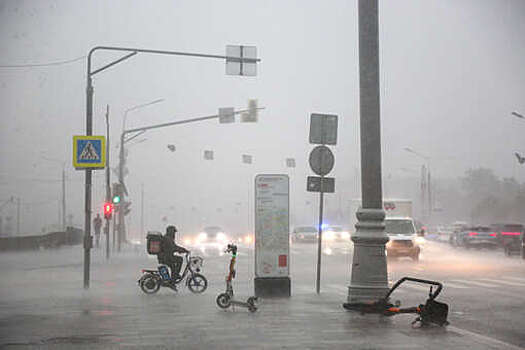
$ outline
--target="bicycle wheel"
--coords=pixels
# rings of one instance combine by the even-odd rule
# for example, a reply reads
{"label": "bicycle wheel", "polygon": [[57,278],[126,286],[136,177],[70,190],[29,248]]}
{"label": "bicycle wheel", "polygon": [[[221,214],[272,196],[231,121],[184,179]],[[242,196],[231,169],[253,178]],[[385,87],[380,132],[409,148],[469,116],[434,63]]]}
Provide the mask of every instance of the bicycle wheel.
{"label": "bicycle wheel", "polygon": [[208,283],[207,279],[202,275],[197,273],[193,274],[188,280],[188,284],[187,282],[188,287],[192,293],[198,294],[202,293],[207,289]]}

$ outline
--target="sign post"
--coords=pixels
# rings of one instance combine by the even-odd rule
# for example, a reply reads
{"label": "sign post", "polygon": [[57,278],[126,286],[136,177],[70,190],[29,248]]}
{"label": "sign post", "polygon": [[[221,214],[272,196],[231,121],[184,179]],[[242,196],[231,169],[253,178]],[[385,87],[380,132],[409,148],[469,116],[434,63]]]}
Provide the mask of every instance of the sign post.
{"label": "sign post", "polygon": [[261,175],[256,175],[255,182],[255,275],[254,284],[256,296],[291,296],[291,285],[289,263],[289,179],[288,175]]}
{"label": "sign post", "polygon": [[307,179],[307,191],[320,193],[318,231],[317,271],[316,282],[316,293],[320,294],[321,257],[322,255],[322,232],[324,201],[324,193],[333,193],[335,190],[335,179],[325,177],[333,168],[335,162],[335,158],[331,150],[325,144],[334,145],[337,143],[337,127],[338,117],[335,115],[319,114],[313,113],[310,120],[310,128],[309,141],[313,144],[320,144],[311,151],[309,158],[310,169],[320,177],[310,176]]}
{"label": "sign post", "polygon": [[[92,247],[91,224],[91,177],[92,179],[91,170],[104,169],[106,166],[106,151],[105,142],[106,140],[104,136],[95,136],[91,135],[91,126],[88,126],[88,136],[73,136],[73,166],[78,170],[85,170],[86,174],[86,197],[85,210],[86,214],[85,219],[84,242],[84,289],[89,288],[90,262],[90,251]],[[87,114],[91,114],[90,109]]]}

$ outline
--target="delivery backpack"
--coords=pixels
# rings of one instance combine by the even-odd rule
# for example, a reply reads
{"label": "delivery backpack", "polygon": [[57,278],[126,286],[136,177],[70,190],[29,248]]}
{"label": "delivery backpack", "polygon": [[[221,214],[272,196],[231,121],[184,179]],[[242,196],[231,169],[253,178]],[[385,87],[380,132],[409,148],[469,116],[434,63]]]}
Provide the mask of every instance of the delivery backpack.
{"label": "delivery backpack", "polygon": [[161,252],[161,248],[162,240],[163,236],[161,234],[157,234],[149,233],[146,238],[147,238],[147,253],[153,255],[157,255]]}

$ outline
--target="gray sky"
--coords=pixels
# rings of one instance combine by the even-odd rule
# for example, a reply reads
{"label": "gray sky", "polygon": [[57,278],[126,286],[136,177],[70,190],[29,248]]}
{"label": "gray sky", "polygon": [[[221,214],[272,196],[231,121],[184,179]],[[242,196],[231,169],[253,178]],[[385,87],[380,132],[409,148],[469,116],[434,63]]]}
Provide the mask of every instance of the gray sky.
{"label": "gray sky", "polygon": [[[298,167],[291,172],[293,198],[301,205],[317,196],[304,193],[306,175],[312,174],[308,167],[308,120],[310,112],[338,113],[340,119],[335,171],[339,199],[355,195],[355,168],[359,166],[358,121],[357,1],[349,1],[57,1],[0,1],[0,65],[50,62],[82,57],[95,45],[110,45],[222,54],[227,44],[256,45],[261,61],[257,78],[226,77],[223,61],[162,56],[139,55],[95,77],[95,134],[103,134],[106,103],[111,109],[112,162],[116,160],[116,143],[121,127],[123,113],[127,108],[161,98],[166,101],[129,114],[128,127],[213,114],[222,106],[244,107],[250,97],[268,109],[261,113],[259,123],[220,125],[214,121],[147,132],[147,141],[129,147],[129,184],[134,211],[133,226],[138,224],[140,184],[145,183],[148,226],[160,228],[160,218],[165,215],[176,222],[192,220],[191,215],[218,221],[217,207],[230,212],[237,202],[253,201],[250,195],[253,174],[289,172],[284,166],[284,157],[296,157]],[[525,152],[524,138],[525,122],[510,117],[511,110],[525,112],[525,2],[520,0],[426,0],[380,1],[380,31],[383,174],[405,175],[399,168],[418,169],[423,160],[403,150],[406,146],[428,156],[435,177],[457,177],[470,167],[491,167],[498,176],[514,176],[523,181],[525,171],[517,166],[512,154],[516,149]],[[0,201],[14,194],[27,203],[24,213],[33,219],[26,232],[56,221],[60,170],[57,163],[42,160],[42,156],[66,161],[68,171],[68,201],[78,223],[83,209],[83,175],[71,168],[72,135],[85,133],[85,59],[69,64],[44,68],[0,69]],[[102,172],[95,173],[94,202],[100,210],[104,193]],[[118,56],[97,52],[93,64],[98,67]],[[204,148],[216,151],[213,163],[201,160]],[[254,165],[242,165],[240,160],[243,153],[254,155]],[[176,144],[177,152],[169,152],[166,144]],[[202,211],[192,215],[192,206]]]}

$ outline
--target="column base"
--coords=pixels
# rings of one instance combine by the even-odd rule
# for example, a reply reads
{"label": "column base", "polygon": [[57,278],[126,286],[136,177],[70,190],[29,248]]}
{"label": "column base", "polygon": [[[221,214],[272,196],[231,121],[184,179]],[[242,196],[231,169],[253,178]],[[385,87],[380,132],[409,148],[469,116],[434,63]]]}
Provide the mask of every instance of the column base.
{"label": "column base", "polygon": [[385,213],[383,209],[366,209],[360,208],[357,213],[358,222],[356,225],[356,233],[351,237],[354,244],[354,253],[352,267],[351,283],[348,289],[348,295],[347,300],[349,303],[362,302],[373,302],[384,297],[389,290],[388,285],[387,265],[386,261],[385,246],[389,239],[384,232],[384,223]]}

